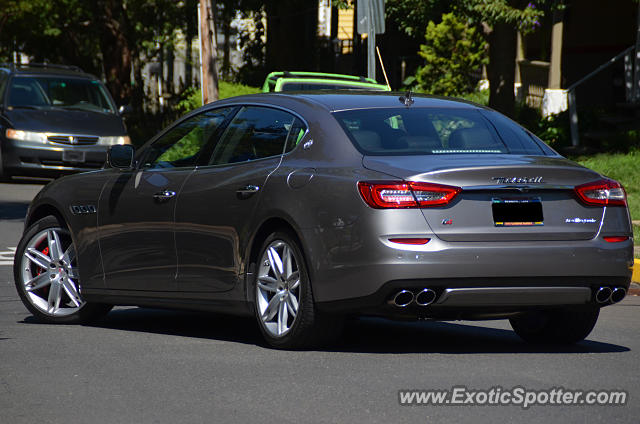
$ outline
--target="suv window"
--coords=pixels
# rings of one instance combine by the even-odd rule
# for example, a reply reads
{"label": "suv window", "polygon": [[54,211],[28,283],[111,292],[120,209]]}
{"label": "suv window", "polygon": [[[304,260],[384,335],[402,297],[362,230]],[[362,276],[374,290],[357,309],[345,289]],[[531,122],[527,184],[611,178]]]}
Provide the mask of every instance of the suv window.
{"label": "suv window", "polygon": [[215,109],[198,114],[177,124],[157,140],[148,148],[143,165],[144,169],[157,169],[195,166],[201,153],[233,108],[227,108]]}
{"label": "suv window", "polygon": [[[297,118],[291,114],[277,109],[250,106],[241,108],[224,132],[213,153],[209,165],[216,165],[249,161],[279,155],[283,153],[287,139],[295,123]],[[298,140],[296,134],[296,141],[291,142],[295,144]]]}
{"label": "suv window", "polygon": [[53,107],[115,113],[115,109],[104,87],[99,81],[81,78],[44,76],[40,77],[14,76],[11,81],[9,89],[8,106],[15,107],[39,108]]}

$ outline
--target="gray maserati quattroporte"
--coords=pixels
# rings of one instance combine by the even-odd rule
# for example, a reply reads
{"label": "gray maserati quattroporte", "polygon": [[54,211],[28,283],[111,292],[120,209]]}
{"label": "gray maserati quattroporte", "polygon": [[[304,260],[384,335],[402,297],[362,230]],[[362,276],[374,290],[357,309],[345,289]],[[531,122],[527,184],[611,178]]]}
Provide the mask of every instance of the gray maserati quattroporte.
{"label": "gray maserati quattroporte", "polygon": [[40,320],[52,323],[85,322],[106,313],[114,304],[206,310],[255,316],[266,341],[274,347],[291,348],[313,345],[336,334],[345,315],[370,315],[408,319],[509,319],[516,333],[529,342],[572,343],[584,339],[595,325],[600,308],[622,300],[630,284],[633,242],[625,191],[619,183],[565,159],[525,129],[495,111],[469,103],[447,99],[376,92],[321,92],[289,94],[264,94],[232,98],[210,104],[183,117],[135,152],[130,145],[111,146],[106,169],[62,178],[46,186],[33,201],[26,218],[25,231],[17,249],[14,270],[17,289],[27,308]]}

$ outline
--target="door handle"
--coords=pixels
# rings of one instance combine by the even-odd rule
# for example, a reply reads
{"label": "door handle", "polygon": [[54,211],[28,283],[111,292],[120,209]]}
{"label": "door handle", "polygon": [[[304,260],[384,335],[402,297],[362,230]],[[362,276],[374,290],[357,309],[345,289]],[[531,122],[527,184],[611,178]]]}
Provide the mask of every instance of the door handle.
{"label": "door handle", "polygon": [[237,190],[236,192],[238,199],[243,200],[249,198],[260,190],[260,187],[256,185],[247,185]]}
{"label": "door handle", "polygon": [[160,192],[153,195],[155,201],[159,203],[165,202],[169,200],[175,196],[176,194],[174,191],[166,190]]}

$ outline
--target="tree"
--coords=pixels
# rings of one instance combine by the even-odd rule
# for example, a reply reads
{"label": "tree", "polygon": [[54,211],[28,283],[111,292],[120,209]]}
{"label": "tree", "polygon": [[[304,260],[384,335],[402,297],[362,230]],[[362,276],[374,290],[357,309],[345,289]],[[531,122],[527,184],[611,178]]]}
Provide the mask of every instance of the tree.
{"label": "tree", "polygon": [[411,37],[422,39],[426,32],[429,22],[439,23],[442,15],[452,11],[451,2],[447,0],[387,0],[385,3],[385,11],[387,23],[393,22],[394,25],[407,35]]}
{"label": "tree", "polygon": [[[490,88],[489,106],[509,116],[513,116],[515,109],[515,97],[514,93],[517,32],[527,33],[534,30],[539,24],[539,20],[544,14],[544,9],[536,7],[533,3],[522,0],[457,0],[456,7],[457,13],[467,16],[483,27],[485,36],[489,46],[489,65],[487,70]],[[550,4],[559,6],[562,2],[551,0],[538,0],[539,4]]]}
{"label": "tree", "polygon": [[490,106],[513,117],[515,102],[514,89],[517,32],[527,33],[539,26],[539,20],[547,13],[563,6],[563,0],[458,0],[452,1],[430,0],[386,0],[387,19],[391,19],[409,35],[424,34],[429,21],[439,22],[442,13],[453,11],[458,16],[469,19],[480,29],[488,44],[489,57],[488,74],[490,85]]}
{"label": "tree", "polygon": [[474,90],[476,81],[472,76],[473,72],[479,69],[486,61],[485,42],[481,34],[472,26],[452,13],[442,15],[442,22],[436,25],[433,21],[429,22],[426,31],[426,43],[420,46],[419,55],[426,60],[425,65],[417,71],[417,81],[423,90],[433,95],[458,96]]}

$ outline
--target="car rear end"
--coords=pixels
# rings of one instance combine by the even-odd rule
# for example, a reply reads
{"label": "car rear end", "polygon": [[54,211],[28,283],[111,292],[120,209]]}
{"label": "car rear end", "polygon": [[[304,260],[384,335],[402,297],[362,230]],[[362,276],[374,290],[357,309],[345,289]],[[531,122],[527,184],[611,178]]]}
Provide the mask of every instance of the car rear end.
{"label": "car rear end", "polygon": [[352,228],[360,247],[342,260],[336,256],[329,259],[332,265],[323,275],[323,285],[319,290],[328,307],[344,311],[394,316],[445,319],[477,319],[507,317],[530,310],[561,307],[604,306],[621,300],[629,287],[633,260],[633,245],[630,219],[623,187],[618,183],[561,157],[525,130],[495,112],[452,102],[448,108],[391,108],[343,110],[333,113],[355,146],[363,154],[362,167],[378,176],[355,181],[354,194],[360,198],[361,213]]}

